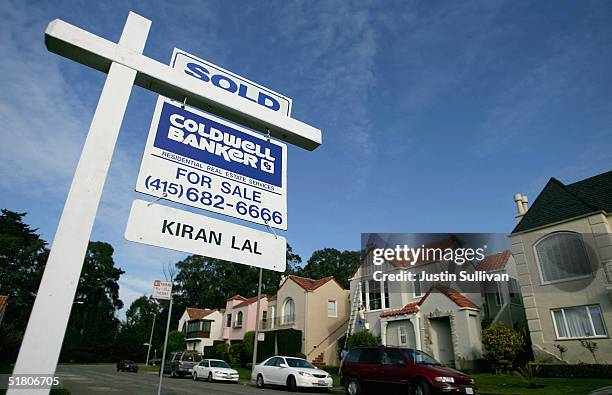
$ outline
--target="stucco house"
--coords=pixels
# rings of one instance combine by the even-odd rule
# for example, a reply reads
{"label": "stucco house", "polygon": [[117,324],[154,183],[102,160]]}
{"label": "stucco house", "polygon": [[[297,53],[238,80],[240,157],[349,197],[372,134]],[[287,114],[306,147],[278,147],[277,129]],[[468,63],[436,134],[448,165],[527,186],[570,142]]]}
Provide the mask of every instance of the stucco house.
{"label": "stucco house", "polygon": [[[446,365],[464,369],[475,367],[476,360],[483,355],[481,336],[482,327],[495,322],[502,322],[527,334],[527,327],[515,262],[511,252],[507,250],[487,255],[482,259],[467,262],[458,267],[465,273],[485,272],[491,274],[497,273],[507,275],[509,281],[471,282],[459,281],[427,282],[418,280],[420,272],[435,273],[454,272],[457,268],[456,263],[433,259],[420,259],[414,262],[386,259],[379,265],[375,265],[371,246],[350,279],[351,317],[349,321],[349,334],[365,329],[380,337],[383,344],[415,348],[429,353]],[[440,239],[432,239],[423,248],[460,249],[470,239],[460,235],[447,235]],[[392,275],[408,272],[415,273],[415,280],[381,281],[381,273]],[[375,246],[380,243],[371,239]]]}
{"label": "stucco house", "polygon": [[204,351],[204,347],[212,346],[214,341],[222,339],[222,333],[223,315],[222,311],[217,310],[193,308],[187,307],[179,320],[178,330],[185,333],[187,349],[197,351],[202,355]]}
{"label": "stucco house", "polygon": [[581,340],[593,341],[598,344],[597,358],[599,362],[612,363],[612,341],[609,336],[612,331],[612,240],[611,234],[612,218],[612,171],[566,185],[552,177],[529,208],[527,198],[520,194],[514,195],[518,212],[516,216],[517,223],[510,236],[525,308],[535,358],[542,360],[559,359],[560,355],[556,345],[563,345],[567,350],[563,356],[564,360],[572,362],[594,362],[591,354],[581,344]]}
{"label": "stucco house", "polygon": [[269,318],[261,328],[266,331],[289,328],[300,330],[302,334],[302,352],[307,359],[319,365],[326,365],[339,366],[337,342],[346,332],[349,315],[349,291],[345,289],[331,276],[316,280],[292,275],[282,278],[277,294],[268,300]]}
{"label": "stucco house", "polygon": [[[246,332],[254,331],[256,327],[257,305],[257,296],[246,298],[240,295],[235,295],[227,299],[224,318],[223,339],[228,342],[235,341],[242,341]],[[260,302],[260,321],[264,321],[267,319],[268,299],[266,295],[262,295]]]}

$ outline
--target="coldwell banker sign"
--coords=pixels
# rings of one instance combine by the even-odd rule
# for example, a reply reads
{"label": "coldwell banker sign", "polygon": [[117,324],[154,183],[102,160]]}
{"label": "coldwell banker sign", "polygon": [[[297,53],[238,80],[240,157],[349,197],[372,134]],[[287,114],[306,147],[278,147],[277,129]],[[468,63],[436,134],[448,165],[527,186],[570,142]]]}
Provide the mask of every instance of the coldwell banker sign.
{"label": "coldwell banker sign", "polygon": [[160,96],[157,103],[144,154],[136,187],[136,191],[160,197],[180,203],[285,230],[287,229],[286,176],[286,144],[268,140],[260,134],[207,113],[187,107]]}

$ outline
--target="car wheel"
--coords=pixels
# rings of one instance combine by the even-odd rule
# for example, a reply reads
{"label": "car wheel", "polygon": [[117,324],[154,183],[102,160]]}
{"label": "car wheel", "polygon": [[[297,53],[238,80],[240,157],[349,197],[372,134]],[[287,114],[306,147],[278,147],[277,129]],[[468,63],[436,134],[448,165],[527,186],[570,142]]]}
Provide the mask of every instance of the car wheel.
{"label": "car wheel", "polygon": [[194,381],[198,381],[197,373],[194,371],[192,375],[192,377]]}
{"label": "car wheel", "polygon": [[213,378],[212,372],[209,372],[208,379],[209,382],[212,383],[214,381]]}
{"label": "car wheel", "polygon": [[260,373],[257,377],[256,382],[256,387],[261,389],[265,388],[265,385],[263,376]]}
{"label": "car wheel", "polygon": [[417,381],[414,387],[413,391],[413,395],[430,395],[431,391],[429,385],[424,381]]}
{"label": "car wheel", "polygon": [[345,391],[347,395],[359,395],[361,392],[361,387],[360,383],[358,379],[353,377],[348,379],[345,384]]}
{"label": "car wheel", "polygon": [[290,392],[295,392],[297,388],[296,381],[294,377],[295,376],[289,376],[287,380],[287,387]]}

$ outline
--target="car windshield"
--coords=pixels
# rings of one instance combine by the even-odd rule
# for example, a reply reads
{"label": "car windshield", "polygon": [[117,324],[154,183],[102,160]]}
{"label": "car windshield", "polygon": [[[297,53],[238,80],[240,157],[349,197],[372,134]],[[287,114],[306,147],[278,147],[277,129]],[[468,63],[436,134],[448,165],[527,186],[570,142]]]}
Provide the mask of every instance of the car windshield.
{"label": "car windshield", "polygon": [[286,358],[287,363],[290,367],[297,368],[307,368],[314,369],[316,368],[307,361],[302,359],[292,358]]}
{"label": "car windshield", "polygon": [[429,355],[421,351],[412,349],[401,349],[404,353],[412,362],[416,364],[427,365],[441,365],[439,362]]}
{"label": "car windshield", "polygon": [[230,368],[230,366],[224,361],[219,360],[217,361],[213,360],[211,361],[210,362],[210,367],[225,368]]}

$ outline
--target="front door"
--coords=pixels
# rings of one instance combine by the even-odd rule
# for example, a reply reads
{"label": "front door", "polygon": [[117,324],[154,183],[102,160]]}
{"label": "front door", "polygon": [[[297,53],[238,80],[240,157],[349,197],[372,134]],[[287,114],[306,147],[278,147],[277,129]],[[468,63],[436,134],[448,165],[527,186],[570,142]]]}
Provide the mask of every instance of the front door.
{"label": "front door", "polygon": [[452,335],[449,317],[441,317],[439,318],[434,318],[430,319],[431,332],[431,336],[433,355],[439,362],[446,366],[455,367],[455,358],[452,339]]}

